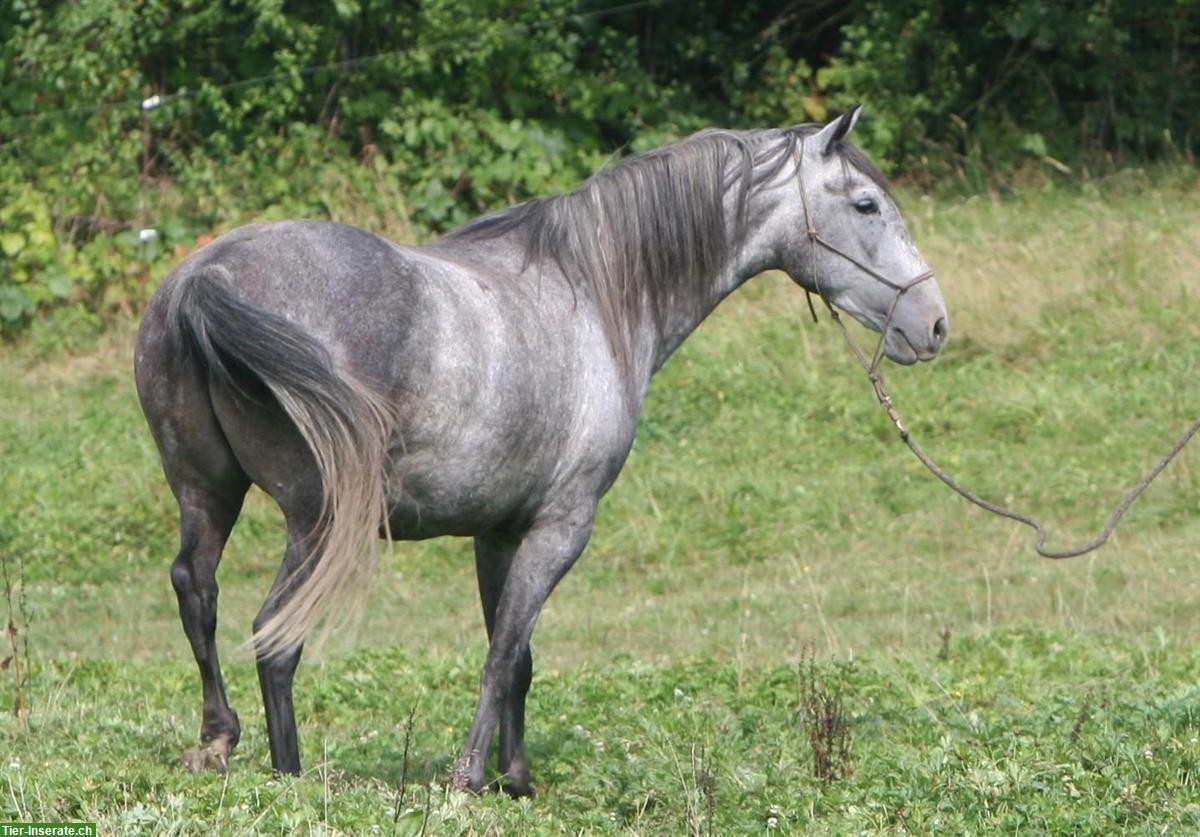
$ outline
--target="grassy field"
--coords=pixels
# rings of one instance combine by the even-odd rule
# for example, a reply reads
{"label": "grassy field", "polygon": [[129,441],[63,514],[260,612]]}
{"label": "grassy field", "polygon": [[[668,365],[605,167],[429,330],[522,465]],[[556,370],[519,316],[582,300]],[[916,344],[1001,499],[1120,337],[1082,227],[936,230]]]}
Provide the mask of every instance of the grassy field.
{"label": "grassy field", "polygon": [[[448,796],[439,783],[469,724],[484,644],[467,541],[401,545],[383,565],[361,631],[307,655],[296,686],[307,775],[298,781],[271,778],[252,664],[242,644],[282,552],[282,525],[269,499],[254,494],[222,561],[221,639],[232,697],[247,729],[229,777],[187,775],[175,765],[199,727],[199,689],[166,574],[177,538],[175,512],[132,392],[130,347],[134,324],[125,322],[73,354],[40,349],[47,341],[0,349],[0,546],[10,570],[23,572],[30,657],[29,724],[0,720],[0,818],[95,818],[108,832],[345,831],[492,833],[627,830],[644,833],[757,831],[1042,831],[1175,833],[1200,831],[1200,571],[1200,453],[1188,450],[1128,516],[1113,544],[1092,556],[1055,564],[1035,558],[1026,530],[973,509],[928,476],[897,440],[831,324],[812,325],[801,297],[785,278],[762,276],[721,307],[657,377],[631,461],[603,505],[591,547],[551,600],[537,630],[529,738],[539,799],[524,803]],[[1057,546],[1090,538],[1122,494],[1200,411],[1200,190],[1194,170],[1128,174],[1072,191],[1037,189],[1001,199],[906,199],[916,239],[938,272],[952,316],[951,344],[935,364],[888,371],[890,387],[915,434],[950,470],[982,493],[1051,520]],[[853,776],[826,784],[812,778],[795,663],[814,653],[818,679],[843,697],[851,723]],[[0,674],[0,699],[13,695],[12,670]],[[410,772],[401,770],[406,738],[411,745]]]}

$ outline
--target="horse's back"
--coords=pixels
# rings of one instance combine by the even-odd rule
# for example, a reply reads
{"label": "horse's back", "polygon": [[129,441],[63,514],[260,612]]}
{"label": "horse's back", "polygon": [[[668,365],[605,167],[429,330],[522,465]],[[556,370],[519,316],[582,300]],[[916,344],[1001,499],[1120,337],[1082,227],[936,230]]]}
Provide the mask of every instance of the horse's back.
{"label": "horse's back", "polygon": [[285,221],[245,225],[218,238],[178,265],[169,280],[183,281],[196,272],[217,267],[228,275],[242,301],[286,318],[317,335],[332,346],[355,342],[356,335],[370,335],[373,342],[404,327],[403,318],[418,297],[423,273],[411,248],[404,248],[368,231],[328,221]]}

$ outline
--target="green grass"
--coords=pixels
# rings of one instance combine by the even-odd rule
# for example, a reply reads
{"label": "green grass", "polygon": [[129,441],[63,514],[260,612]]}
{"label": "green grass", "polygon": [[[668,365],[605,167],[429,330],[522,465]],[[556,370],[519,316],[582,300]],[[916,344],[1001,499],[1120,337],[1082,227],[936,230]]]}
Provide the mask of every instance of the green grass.
{"label": "green grass", "polygon": [[[556,592],[539,623],[529,734],[539,798],[532,803],[448,798],[438,784],[469,723],[484,644],[467,541],[399,545],[382,567],[356,642],[342,635],[306,658],[297,686],[307,777],[271,780],[256,687],[244,640],[282,552],[282,525],[267,497],[253,495],[223,559],[220,636],[233,700],[246,729],[230,778],[187,776],[175,765],[198,729],[199,691],[166,573],[177,539],[175,512],[132,392],[129,322],[84,341],[85,351],[48,351],[54,332],[0,352],[0,551],[25,573],[32,672],[30,727],[0,725],[0,753],[17,752],[0,816],[99,818],[110,831],[179,831],[391,828],[406,715],[417,699],[409,805],[438,833],[626,829],[647,833],[707,830],[706,775],[715,783],[714,833],[766,829],[769,816],[791,831],[1199,831],[1197,762],[1200,458],[1187,450],[1127,517],[1112,545],[1088,557],[1053,564],[1034,557],[1026,530],[973,509],[926,474],[899,443],[832,325],[810,323],[802,295],[783,277],[758,278],[721,307],[656,378],[631,460],[603,506],[590,549]],[[1200,411],[1200,191],[1194,170],[1110,180],[1073,191],[1026,191],[1005,199],[907,200],[914,235],[938,273],[952,316],[951,344],[935,364],[888,371],[889,386],[922,444],[969,486],[1051,521],[1054,547],[1089,539],[1122,494]],[[793,663],[810,647],[845,694],[853,722],[855,775],[826,786],[809,778]],[[950,659],[936,658],[946,629],[952,638]],[[0,674],[0,698],[13,692],[8,673]]]}
{"label": "green grass", "polygon": [[[38,669],[28,733],[6,721],[7,763],[0,765],[0,817],[98,821],[103,833],[369,832],[376,827],[390,834],[399,807],[399,833],[417,833],[425,819],[430,833],[547,833],[609,831],[720,834],[769,830],[839,834],[866,831],[934,833],[1193,833],[1200,828],[1200,654],[1166,640],[1147,648],[1114,640],[1072,638],[1046,631],[1009,632],[952,642],[946,659],[920,654],[823,663],[817,677],[843,693],[851,727],[854,770],[850,777],[827,785],[812,776],[806,731],[798,720],[798,671],[783,665],[743,673],[731,663],[681,662],[663,666],[632,662],[541,672],[529,706],[537,725],[530,741],[542,794],[519,804],[496,795],[475,800],[447,792],[439,782],[470,718],[476,660],[459,654],[435,658],[399,649],[361,649],[326,665],[302,669],[296,689],[309,770],[300,780],[272,778],[249,665],[237,664],[230,673],[247,728],[233,771],[226,775],[188,775],[178,766],[179,750],[193,733],[193,719],[179,710],[195,697],[190,668],[156,661],[137,665],[105,660],[58,662]],[[414,706],[408,774],[402,772],[408,713]]]}

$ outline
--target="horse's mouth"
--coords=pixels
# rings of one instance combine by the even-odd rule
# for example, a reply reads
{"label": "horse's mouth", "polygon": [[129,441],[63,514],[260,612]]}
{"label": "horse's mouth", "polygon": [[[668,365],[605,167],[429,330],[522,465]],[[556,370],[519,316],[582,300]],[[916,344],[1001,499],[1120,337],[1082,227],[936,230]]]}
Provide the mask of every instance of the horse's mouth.
{"label": "horse's mouth", "polygon": [[838,300],[835,304],[859,322],[868,328],[878,332],[886,325],[887,331],[883,341],[883,355],[897,364],[907,366],[932,360],[939,354],[942,340],[934,347],[927,346],[918,348],[900,326],[893,322],[889,323],[886,319],[881,322],[879,317],[865,313],[850,299]]}
{"label": "horse's mouth", "polygon": [[926,362],[934,359],[939,353],[939,349],[920,349],[916,347],[901,328],[891,327],[884,345],[884,353],[891,360],[901,365],[907,366],[920,362]]}

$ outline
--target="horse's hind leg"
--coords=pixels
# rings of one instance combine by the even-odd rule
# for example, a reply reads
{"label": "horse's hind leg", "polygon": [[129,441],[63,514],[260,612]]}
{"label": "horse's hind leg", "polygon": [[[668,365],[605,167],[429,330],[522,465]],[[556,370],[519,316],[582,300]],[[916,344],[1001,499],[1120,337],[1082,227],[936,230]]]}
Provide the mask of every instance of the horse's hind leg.
{"label": "horse's hind leg", "polygon": [[215,641],[218,591],[216,573],[222,550],[239,514],[250,481],[233,452],[214,413],[207,378],[201,367],[169,335],[165,306],[161,296],[148,309],[139,333],[135,362],[138,397],[160,453],[164,472],[179,505],[181,525],[181,546],[169,572],[177,596],[182,624],[199,668],[203,694],[201,749],[184,756],[185,765],[194,770],[213,768],[223,770],[240,734],[239,719],[227,703]]}
{"label": "horse's hind leg", "polygon": [[[279,773],[298,775],[301,771],[298,736],[293,703],[293,679],[304,646],[300,644],[288,650],[274,655],[257,654],[257,668],[264,704],[273,769]],[[292,592],[307,578],[310,564],[306,547],[312,527],[312,519],[300,522],[288,517],[288,544],[282,564],[265,602],[254,621],[255,634],[288,602]]]}
{"label": "horse's hind leg", "polygon": [[229,756],[241,737],[239,720],[226,698],[215,639],[218,591],[216,572],[222,550],[239,513],[247,486],[242,484],[239,489],[220,495],[187,487],[176,487],[181,514],[181,548],[171,568],[171,579],[178,598],[180,617],[199,669],[202,683],[203,702],[200,749],[184,754],[184,764],[195,772],[205,769],[225,770]]}

